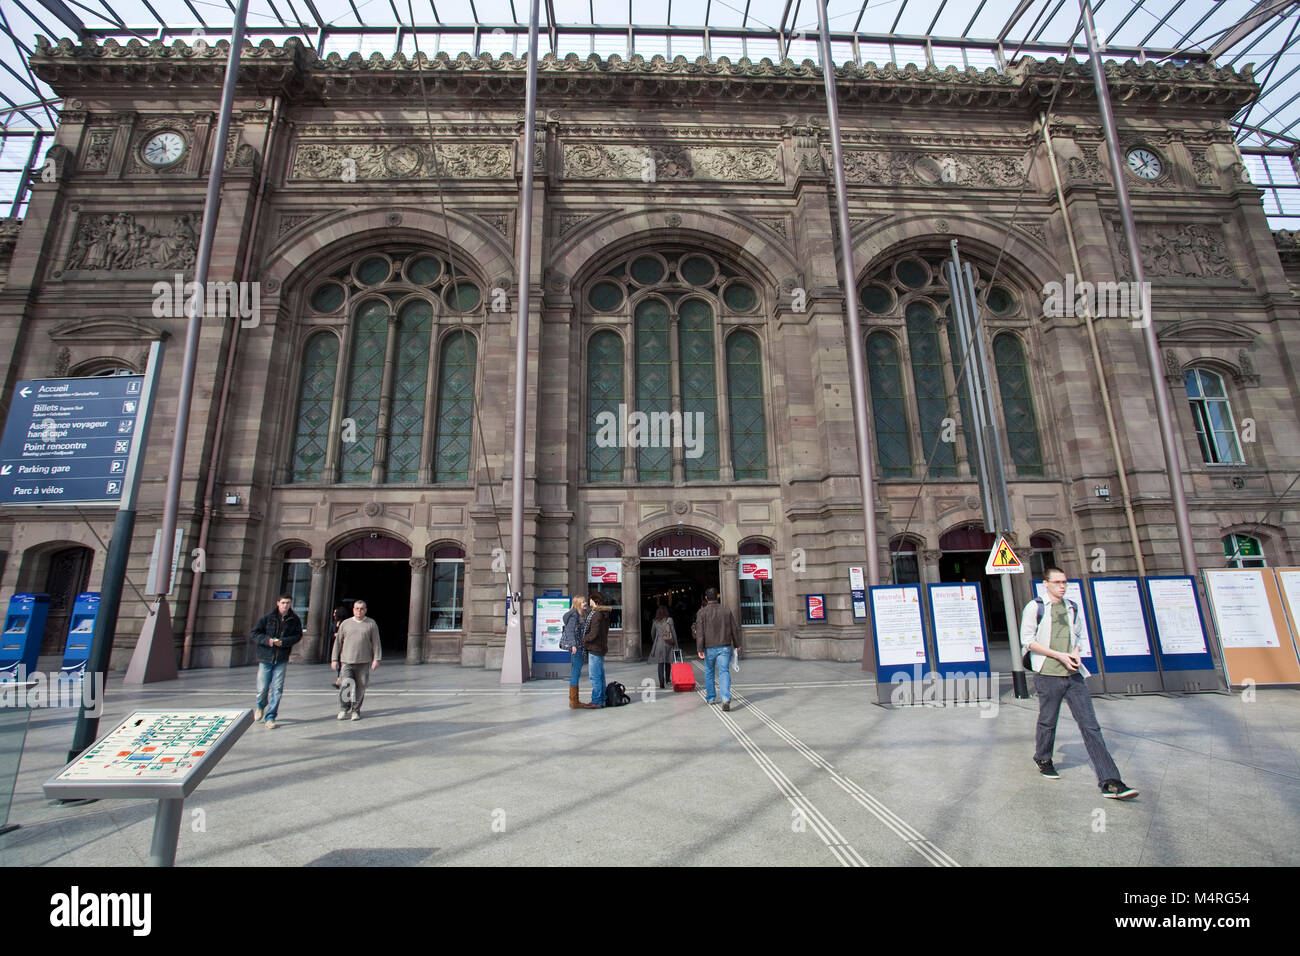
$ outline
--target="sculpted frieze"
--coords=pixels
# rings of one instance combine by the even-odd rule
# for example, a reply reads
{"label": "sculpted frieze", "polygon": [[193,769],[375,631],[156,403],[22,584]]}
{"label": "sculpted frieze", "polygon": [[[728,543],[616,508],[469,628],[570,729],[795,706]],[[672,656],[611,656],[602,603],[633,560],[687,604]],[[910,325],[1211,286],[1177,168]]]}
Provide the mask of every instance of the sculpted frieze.
{"label": "sculpted frieze", "polygon": [[137,215],[122,212],[80,216],[78,220],[73,242],[62,271],[114,271],[187,269],[193,264],[197,248],[200,217],[196,215],[160,216]]}
{"label": "sculpted frieze", "polygon": [[1023,162],[1019,157],[1006,154],[941,153],[914,151],[883,151],[849,150],[844,157],[846,178],[851,183],[867,185],[929,185],[937,183],[968,186],[1007,187],[1019,186],[1024,176]]}
{"label": "sculpted frieze", "polygon": [[[1227,254],[1224,235],[1220,227],[1190,224],[1171,228],[1139,227],[1143,270],[1147,279],[1162,277],[1210,278],[1236,279],[1237,275]],[[1121,223],[1112,223],[1116,241],[1122,277],[1132,278],[1128,263],[1129,254]]]}
{"label": "sculpted frieze", "polygon": [[83,156],[81,168],[86,171],[103,171],[107,169],[111,150],[117,132],[116,128],[97,128],[90,130],[87,145]]}
{"label": "sculpted frieze", "polygon": [[429,180],[443,177],[459,179],[501,179],[511,177],[513,169],[513,146],[509,144],[473,143],[430,143],[411,142],[395,144],[358,143],[301,143],[295,152],[289,179],[346,182],[401,179]]}
{"label": "sculpted frieze", "polygon": [[777,149],[753,147],[605,144],[565,144],[563,151],[563,177],[568,179],[625,180],[660,181],[675,180],[746,182],[780,182],[782,177]]}

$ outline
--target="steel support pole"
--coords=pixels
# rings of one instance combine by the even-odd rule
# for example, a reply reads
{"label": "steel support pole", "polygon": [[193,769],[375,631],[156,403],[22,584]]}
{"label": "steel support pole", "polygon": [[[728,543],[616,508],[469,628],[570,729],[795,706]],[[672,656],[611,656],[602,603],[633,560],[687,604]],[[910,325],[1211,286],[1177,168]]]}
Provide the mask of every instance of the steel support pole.
{"label": "steel support pole", "polygon": [[[186,301],[187,335],[179,391],[171,461],[165,492],[162,531],[162,553],[156,586],[158,595],[169,594],[172,582],[171,562],[166,558],[174,542],[191,404],[195,378],[203,305],[219,208],[225,153],[229,132],[249,0],[239,0],[232,28],[229,55],[213,149],[199,244],[196,256],[194,281],[197,292]],[[189,601],[196,600],[196,595],[190,594]]]}
{"label": "steel support pole", "polygon": [[[1197,573],[1197,563],[1183,481],[1183,474],[1173,431],[1171,410],[1151,314],[1143,314],[1141,318],[1142,334],[1155,400],[1155,404],[1184,572],[1194,577]],[[1139,244],[1131,202],[1124,176],[1124,165],[1119,146],[1115,121],[1089,0],[1080,0],[1099,106],[1133,277],[1140,290],[1146,288]],[[1145,295],[1139,295],[1138,301],[1150,301]]]}
{"label": "steel support pole", "polygon": [[183,798],[160,798],[157,804],[155,821],[150,850],[150,867],[174,867],[184,802]]}
{"label": "steel support pole", "polygon": [[848,331],[848,348],[864,522],[867,584],[880,585],[880,572],[878,556],[873,471],[871,463],[871,430],[867,412],[864,346],[859,317],[856,289],[856,274],[852,249],[836,85],[836,73],[831,54],[826,0],[818,0],[820,58],[824,77],[830,131],[836,193],[841,266]]}
{"label": "steel support pole", "polygon": [[537,89],[539,0],[531,0],[526,88],[524,147],[519,220],[517,337],[515,355],[514,435],[512,468],[511,559],[510,587],[512,592],[510,620],[519,626],[508,624],[506,645],[501,678],[501,683],[522,683],[530,678],[529,647],[522,634],[523,606],[523,527],[526,435],[527,431],[527,366],[528,362],[533,188]]}

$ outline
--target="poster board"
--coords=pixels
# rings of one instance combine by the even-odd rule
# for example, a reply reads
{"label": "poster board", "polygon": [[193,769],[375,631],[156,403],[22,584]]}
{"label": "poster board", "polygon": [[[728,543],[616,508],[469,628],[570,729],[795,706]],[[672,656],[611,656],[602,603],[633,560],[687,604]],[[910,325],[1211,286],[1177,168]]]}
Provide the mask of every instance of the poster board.
{"label": "poster board", "polygon": [[572,653],[558,645],[563,632],[563,617],[570,608],[572,597],[564,596],[534,597],[533,632],[533,651],[534,671],[542,678],[569,677]]}
{"label": "poster board", "polygon": [[[1084,582],[1080,579],[1067,579],[1066,600],[1074,601],[1079,610],[1079,619],[1081,623],[1081,631],[1080,646],[1082,650],[1081,661],[1090,674],[1086,679],[1090,694],[1097,695],[1105,692],[1104,679],[1104,667],[1096,651],[1092,637],[1093,629],[1089,612],[1090,602],[1085,593]],[[1046,601],[1045,583],[1041,579],[1035,582],[1035,596]]]}
{"label": "poster board", "polygon": [[1160,692],[1162,686],[1140,581],[1138,577],[1089,578],[1089,586],[1096,615],[1098,646],[1104,669],[1104,687],[1110,693],[1132,693]]}
{"label": "poster board", "polygon": [[1157,575],[1143,578],[1156,652],[1158,656],[1164,684],[1166,690],[1188,692],[1221,689],[1214,660],[1211,654],[1198,598],[1195,578],[1189,575]]}
{"label": "poster board", "polygon": [[[1300,663],[1275,569],[1254,568],[1250,569],[1207,569],[1202,572],[1216,630],[1223,653],[1225,671],[1231,686],[1241,686],[1249,679],[1259,686],[1278,685],[1300,685]],[[1289,585],[1293,579],[1289,574],[1286,579]]]}
{"label": "poster board", "polygon": [[930,623],[935,645],[936,671],[942,678],[958,673],[966,675],[974,673],[988,674],[990,670],[986,623],[983,612],[982,596],[978,582],[966,583],[932,583],[927,585],[930,610]]}
{"label": "poster board", "polygon": [[888,703],[895,687],[900,681],[919,682],[931,668],[925,635],[921,588],[919,584],[881,585],[868,587],[868,601],[872,624],[872,639],[876,657],[876,679],[878,702]]}

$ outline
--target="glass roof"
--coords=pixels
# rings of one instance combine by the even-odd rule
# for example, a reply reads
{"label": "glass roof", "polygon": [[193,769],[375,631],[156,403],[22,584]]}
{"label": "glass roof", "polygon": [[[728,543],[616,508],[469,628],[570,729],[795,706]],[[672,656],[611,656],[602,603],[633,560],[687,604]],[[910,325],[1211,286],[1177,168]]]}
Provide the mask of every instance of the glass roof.
{"label": "glass roof", "polygon": [[[1238,69],[1251,62],[1264,94],[1235,117],[1240,145],[1254,182],[1265,190],[1265,210],[1276,228],[1300,228],[1300,185],[1295,172],[1300,139],[1300,0],[1094,0],[1094,16],[1109,58],[1209,62]],[[1085,56],[1077,0],[828,0],[834,60],[1001,69],[1022,55],[1062,57],[1073,42],[1075,56]],[[817,0],[541,0],[541,52],[698,57],[817,59]],[[37,35],[60,38],[214,41],[227,36],[235,14],[234,0],[9,0],[0,11],[0,201],[11,200],[22,170],[41,157],[57,120],[59,100],[26,66]],[[323,54],[422,52],[521,54],[527,47],[528,0],[249,0],[248,38],[255,43],[267,38],[279,43],[294,35]],[[20,214],[20,199],[9,214]]]}

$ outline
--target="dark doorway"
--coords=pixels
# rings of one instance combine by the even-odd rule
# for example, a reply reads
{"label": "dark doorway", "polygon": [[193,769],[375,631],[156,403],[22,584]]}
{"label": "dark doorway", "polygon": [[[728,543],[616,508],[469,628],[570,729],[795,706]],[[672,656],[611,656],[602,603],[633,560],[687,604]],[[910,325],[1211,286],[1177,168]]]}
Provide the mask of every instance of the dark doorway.
{"label": "dark doorway", "polygon": [[987,575],[984,570],[988,560],[988,551],[946,552],[941,555],[939,565],[940,583],[979,583],[981,592],[986,626],[989,641],[1007,642],[1008,638],[1001,583],[997,575]]}
{"label": "dark doorway", "polygon": [[406,655],[411,573],[409,560],[362,560],[336,560],[334,604],[344,608],[350,617],[355,600],[363,600],[367,605],[367,615],[375,621],[379,629],[384,657],[404,660]]}
{"label": "dark doorway", "polygon": [[42,641],[41,654],[58,654],[63,652],[72,610],[77,595],[84,592],[88,585],[94,552],[86,547],[72,547],[53,552],[48,559],[49,563],[43,589],[49,596],[49,613]]}
{"label": "dark doorway", "polygon": [[691,635],[691,626],[699,609],[703,604],[705,589],[720,587],[718,560],[641,560],[640,571],[642,656],[648,655],[653,642],[651,623],[660,604],[668,605],[684,656],[695,653],[695,643]]}

